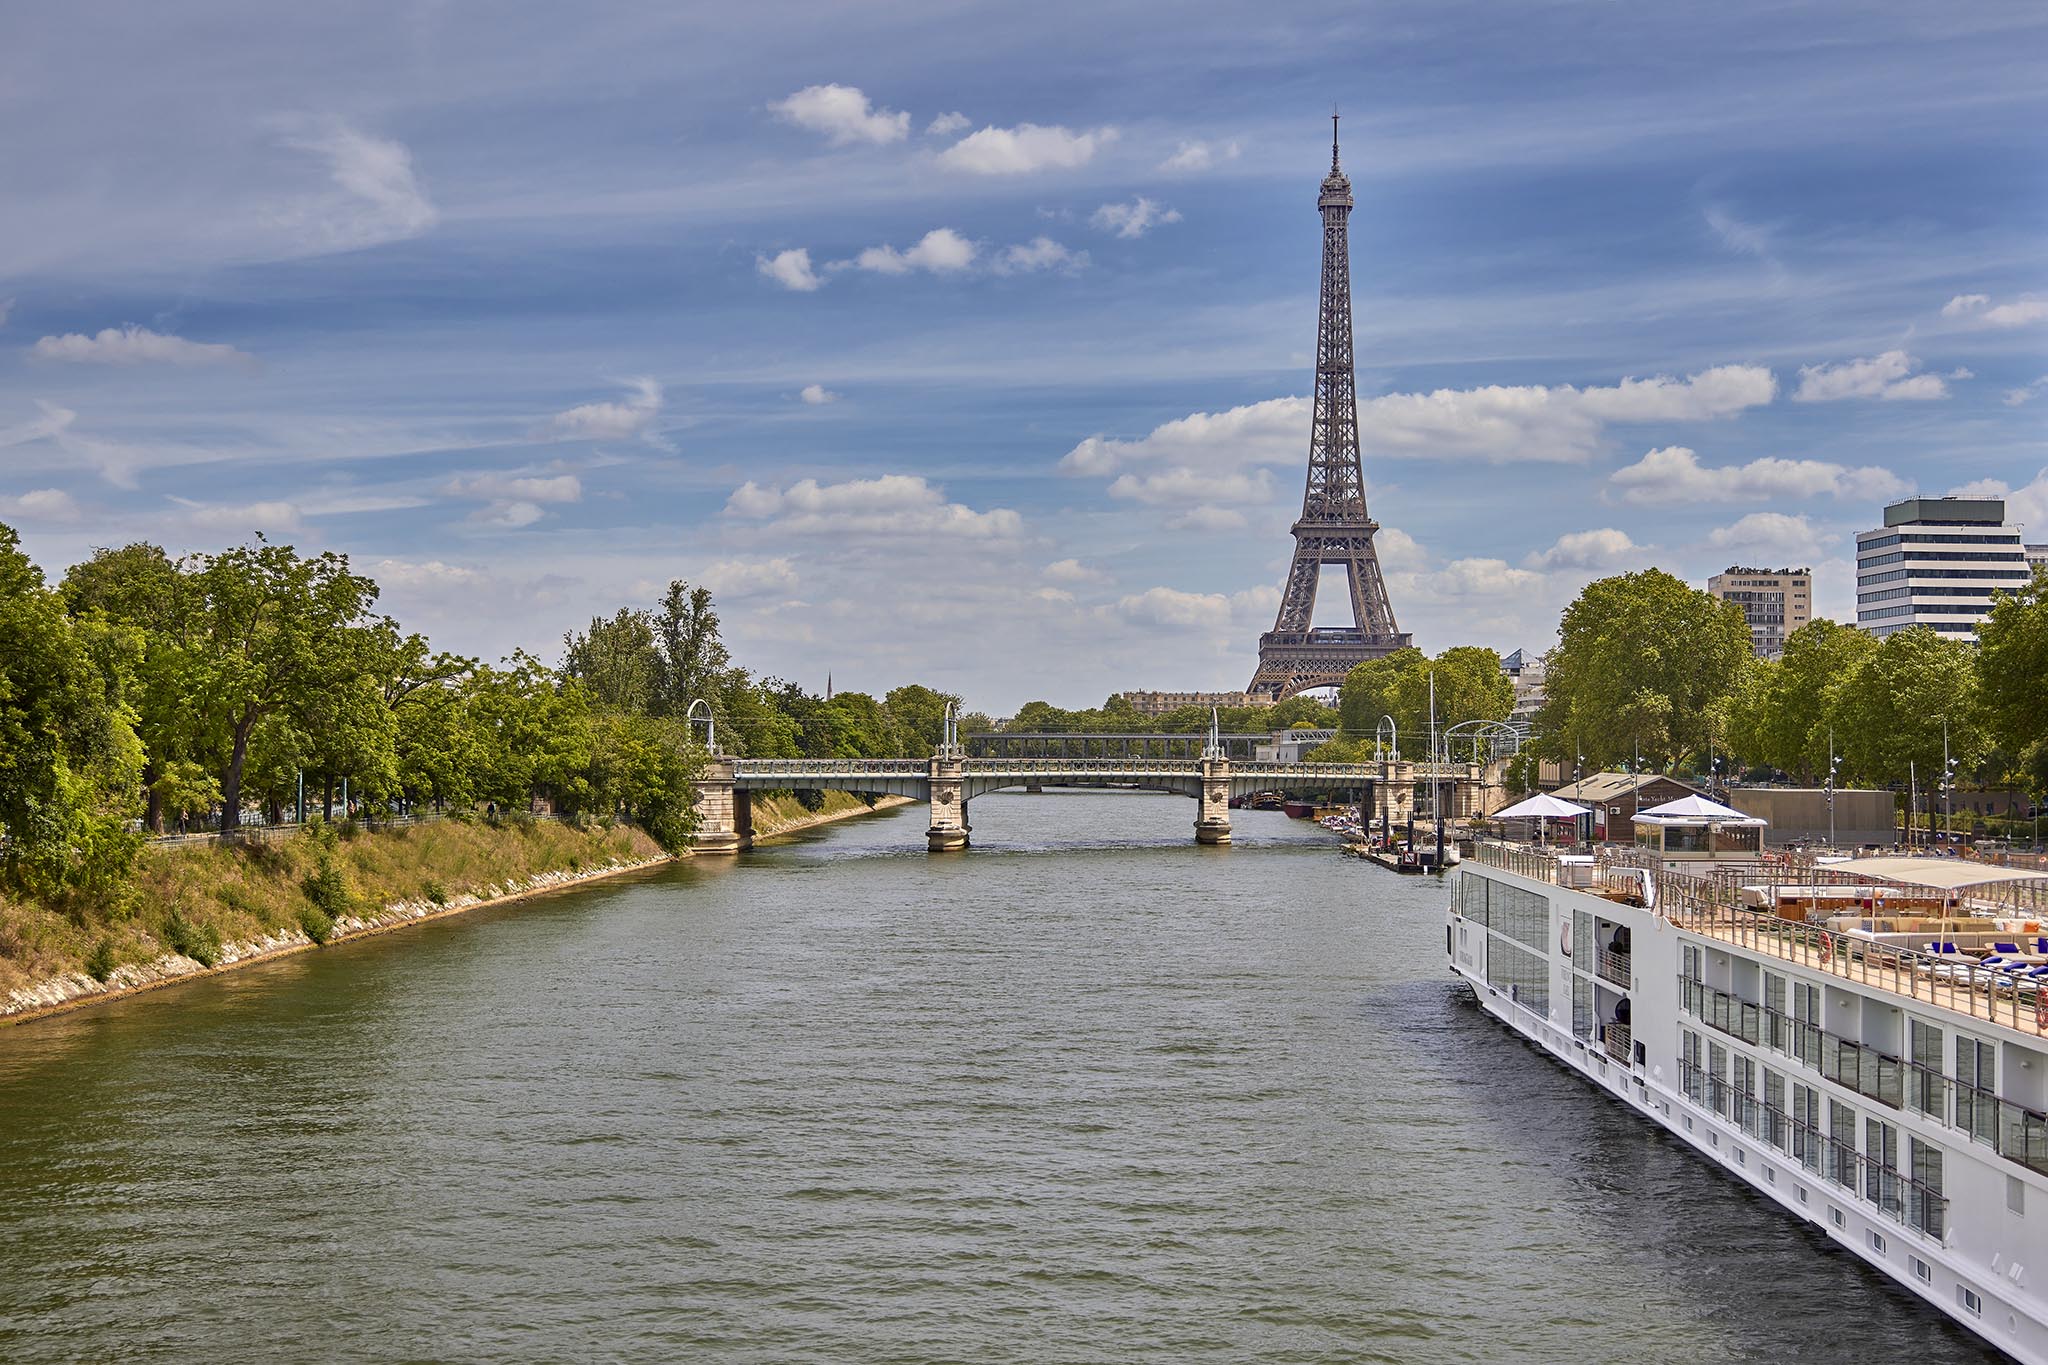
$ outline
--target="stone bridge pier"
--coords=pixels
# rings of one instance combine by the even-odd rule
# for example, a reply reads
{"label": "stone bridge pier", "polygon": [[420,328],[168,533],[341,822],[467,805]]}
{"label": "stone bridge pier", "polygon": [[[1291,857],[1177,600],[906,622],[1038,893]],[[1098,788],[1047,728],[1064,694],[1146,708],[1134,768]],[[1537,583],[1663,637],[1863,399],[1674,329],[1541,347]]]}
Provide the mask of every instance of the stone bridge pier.
{"label": "stone bridge pier", "polygon": [[1227,757],[1204,757],[1202,761],[1197,812],[1194,828],[1197,842],[1204,845],[1228,845],[1231,841],[1230,803],[1231,763]]}
{"label": "stone bridge pier", "polygon": [[971,829],[967,820],[964,765],[958,754],[934,756],[930,761],[929,772],[930,796],[930,824],[927,832],[928,850],[934,852],[965,849],[969,845]]}
{"label": "stone bridge pier", "polygon": [[730,758],[720,756],[707,759],[694,790],[699,824],[691,845],[698,852],[714,854],[735,854],[752,846],[751,793],[736,787],[734,762]]}

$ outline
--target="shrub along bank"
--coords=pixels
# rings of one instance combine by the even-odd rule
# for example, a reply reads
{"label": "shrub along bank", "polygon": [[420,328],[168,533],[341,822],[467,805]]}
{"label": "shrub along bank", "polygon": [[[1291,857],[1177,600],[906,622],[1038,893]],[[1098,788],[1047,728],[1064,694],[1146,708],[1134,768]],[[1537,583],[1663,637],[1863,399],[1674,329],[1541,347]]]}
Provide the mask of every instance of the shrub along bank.
{"label": "shrub along bank", "polygon": [[372,914],[397,901],[444,903],[461,896],[489,896],[491,888],[528,881],[539,873],[586,873],[616,862],[638,862],[661,856],[662,850],[643,830],[627,825],[588,825],[510,818],[496,821],[451,819],[368,834],[341,823],[273,843],[212,843],[144,848],[132,879],[115,904],[54,906],[18,896],[0,898],[0,1004],[9,992],[68,973],[83,972],[103,982],[124,964],[146,963],[176,952],[211,967],[226,944],[297,932],[324,943],[338,918]]}

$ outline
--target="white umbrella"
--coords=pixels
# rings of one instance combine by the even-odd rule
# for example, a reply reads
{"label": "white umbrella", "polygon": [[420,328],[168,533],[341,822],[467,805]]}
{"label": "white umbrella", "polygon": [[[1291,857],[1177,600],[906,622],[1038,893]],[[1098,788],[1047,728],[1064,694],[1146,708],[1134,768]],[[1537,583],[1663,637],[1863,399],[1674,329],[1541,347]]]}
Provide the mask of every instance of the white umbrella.
{"label": "white umbrella", "polygon": [[1538,794],[1492,814],[1494,819],[1519,818],[1571,818],[1591,814],[1590,809],[1546,794]]}
{"label": "white umbrella", "polygon": [[1703,818],[1722,821],[1739,821],[1761,825],[1769,823],[1762,819],[1698,795],[1691,795],[1640,811],[1640,815],[1658,817]]}
{"label": "white umbrella", "polygon": [[1538,820],[1539,842],[1547,842],[1544,837],[1546,828],[1540,821],[1547,819],[1576,818],[1592,814],[1589,809],[1544,793],[1540,793],[1494,813],[1492,819],[1530,818]]}

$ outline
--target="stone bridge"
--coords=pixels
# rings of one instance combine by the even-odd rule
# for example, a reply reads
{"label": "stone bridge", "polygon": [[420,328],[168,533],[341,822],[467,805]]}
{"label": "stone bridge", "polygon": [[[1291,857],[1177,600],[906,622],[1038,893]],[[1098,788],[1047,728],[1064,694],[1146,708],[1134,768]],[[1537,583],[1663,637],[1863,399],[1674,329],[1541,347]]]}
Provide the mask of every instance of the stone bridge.
{"label": "stone bridge", "polygon": [[962,849],[969,845],[968,801],[1006,788],[1110,787],[1172,792],[1196,800],[1195,838],[1202,844],[1227,844],[1230,840],[1230,800],[1259,793],[1342,793],[1361,804],[1373,820],[1404,821],[1414,813],[1416,789],[1438,780],[1446,785],[1446,812],[1457,818],[1492,808],[1501,792],[1500,765],[1424,764],[1395,760],[1358,763],[1246,762],[1215,754],[1152,758],[968,757],[956,747],[930,759],[755,759],[715,757],[708,761],[696,787],[700,826],[694,842],[699,852],[735,853],[752,845],[751,792],[763,790],[809,789],[907,797],[929,803],[928,849],[935,851]]}

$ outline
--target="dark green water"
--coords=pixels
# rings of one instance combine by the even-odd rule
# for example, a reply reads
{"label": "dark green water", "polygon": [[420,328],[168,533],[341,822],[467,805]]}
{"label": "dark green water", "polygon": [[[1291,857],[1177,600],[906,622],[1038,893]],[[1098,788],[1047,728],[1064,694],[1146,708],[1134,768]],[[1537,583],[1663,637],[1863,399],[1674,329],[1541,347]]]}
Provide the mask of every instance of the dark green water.
{"label": "dark green water", "polygon": [[0,1034],[0,1359],[24,1360],[1399,1361],[1982,1360],[1972,1340],[1734,1186],[1483,1018],[1444,972],[1440,888],[1343,859],[1305,824],[1241,812],[1236,848],[1196,849],[1185,798],[1057,794],[978,799],[971,853],[928,857],[917,806],[828,830],[725,866],[702,863],[351,945]]}

